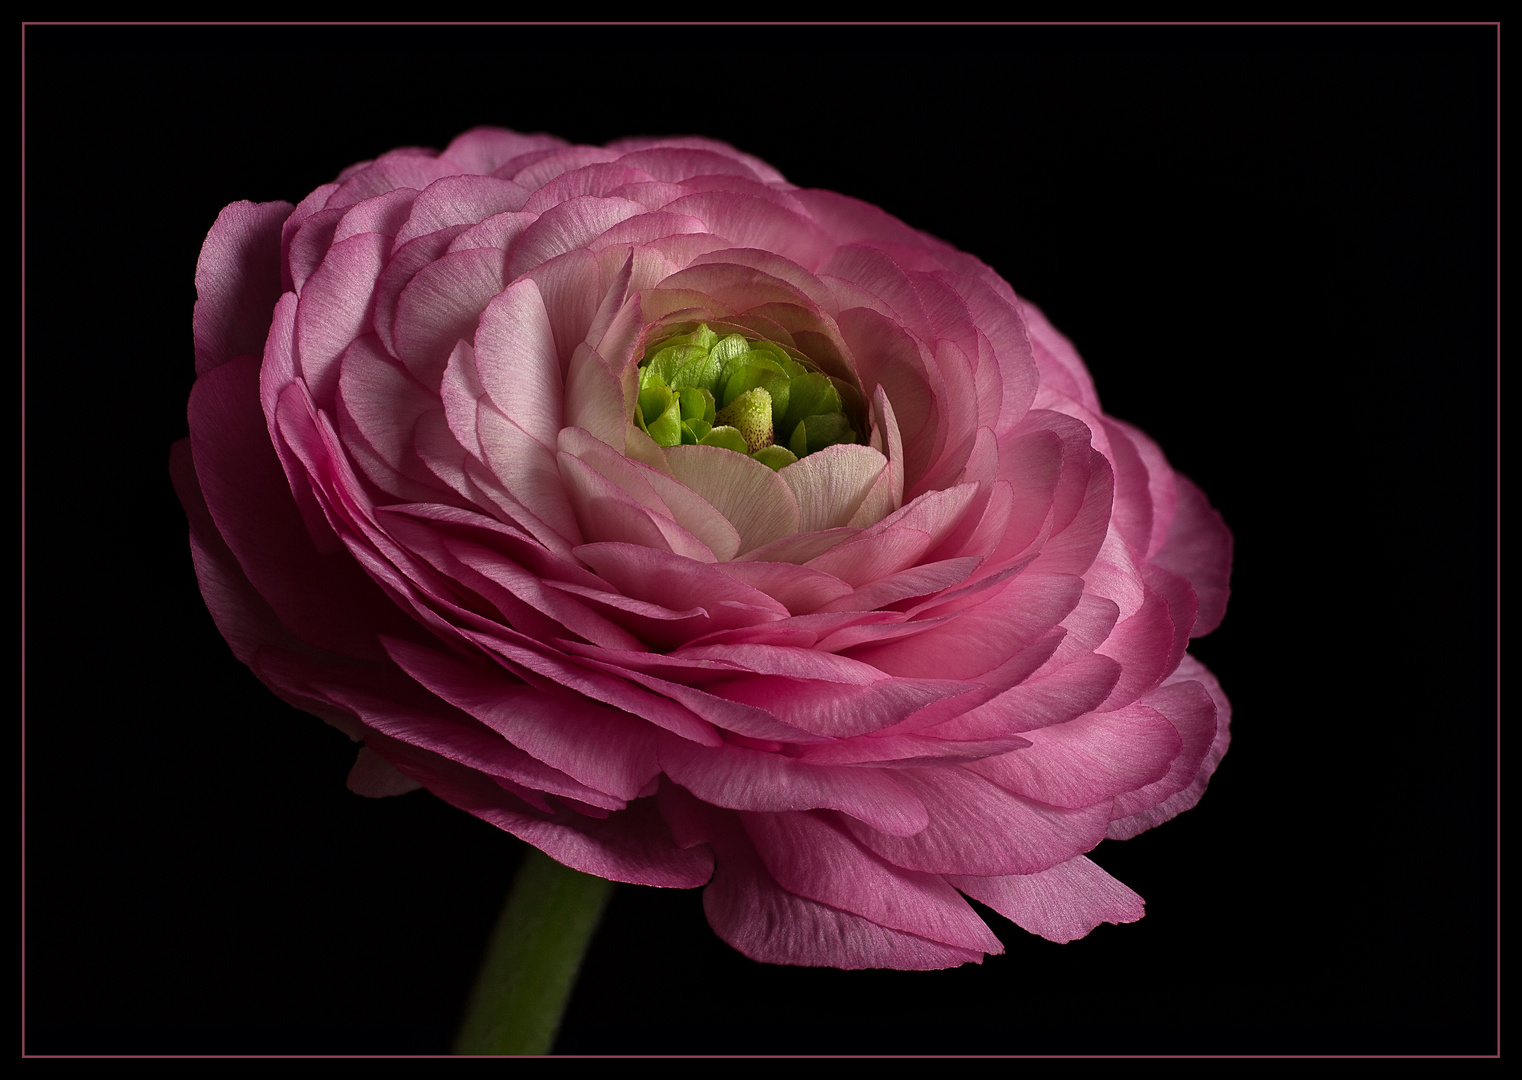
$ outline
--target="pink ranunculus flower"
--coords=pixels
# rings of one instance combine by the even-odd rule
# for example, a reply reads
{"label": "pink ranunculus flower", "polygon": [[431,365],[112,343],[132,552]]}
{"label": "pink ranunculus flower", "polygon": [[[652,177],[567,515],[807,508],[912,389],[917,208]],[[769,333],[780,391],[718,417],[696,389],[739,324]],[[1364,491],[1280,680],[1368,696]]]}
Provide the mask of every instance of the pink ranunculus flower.
{"label": "pink ranunculus flower", "polygon": [[1217,514],[1142,432],[1105,415],[1075,349],[985,264],[841,194],[795,188],[764,162],[707,139],[630,140],[599,148],[481,128],[439,153],[402,149],[350,169],[297,204],[234,202],[219,215],[199,256],[190,434],[173,458],[203,595],[231,647],[275,693],[362,741],[349,786],[372,796],[424,787],[576,868],[608,879],[672,887],[703,887],[713,929],[758,961],[843,967],[943,968],[1002,951],[963,894],[1056,942],[1142,916],[1142,900],[1084,856],[1104,838],[1128,838],[1194,805],[1227,746],[1229,707],[1214,678],[1184,650],[1222,618],[1232,538]]}

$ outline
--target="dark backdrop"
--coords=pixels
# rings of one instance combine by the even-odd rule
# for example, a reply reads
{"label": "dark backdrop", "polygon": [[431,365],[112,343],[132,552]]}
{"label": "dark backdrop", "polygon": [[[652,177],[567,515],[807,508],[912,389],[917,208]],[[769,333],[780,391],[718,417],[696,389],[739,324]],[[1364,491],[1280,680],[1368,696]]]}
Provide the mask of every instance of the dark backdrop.
{"label": "dark backdrop", "polygon": [[295,201],[351,163],[401,145],[441,146],[470,125],[494,124],[597,143],[632,134],[708,134],[763,157],[796,182],[860,196],[986,260],[1076,341],[1109,412],[1143,426],[1218,505],[1238,538],[1233,598],[1223,627],[1195,647],[1234,701],[1233,746],[1199,807],[1137,840],[1101,845],[1096,860],[1147,898],[1147,918],[1057,947],[990,915],[1008,954],[939,973],[851,972],[758,966],[723,945],[705,925],[699,894],[621,886],[591,950],[557,1047],[567,1053],[1492,1052],[1497,1045],[1496,38],[1495,28],[29,28],[25,30],[25,1023],[27,1052],[430,1053],[446,1049],[485,936],[520,856],[520,842],[424,793],[372,802],[344,790],[352,744],[269,694],[230,654],[201,603],[166,465],[193,378],[190,320],[197,249],[221,206],[236,199]]}

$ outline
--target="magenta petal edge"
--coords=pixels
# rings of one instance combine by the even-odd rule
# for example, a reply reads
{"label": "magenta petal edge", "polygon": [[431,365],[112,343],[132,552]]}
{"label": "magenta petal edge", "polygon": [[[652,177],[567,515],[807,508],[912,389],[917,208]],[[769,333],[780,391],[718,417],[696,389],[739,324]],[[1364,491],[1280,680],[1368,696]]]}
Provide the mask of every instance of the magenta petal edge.
{"label": "magenta petal edge", "polygon": [[[1205,498],[1140,430],[1105,415],[1075,348],[986,265],[866,204],[834,193],[797,188],[760,160],[708,139],[630,140],[599,147],[477,128],[438,153],[406,148],[353,167],[299,202],[229,204],[208,233],[197,268],[190,434],[170,458],[204,599],[233,652],[275,693],[361,742],[348,786],[377,798],[424,788],[575,868],[610,880],[704,890],[706,915],[723,940],[760,962],[851,968],[944,969],[1003,951],[967,896],[1050,941],[1141,918],[1142,899],[1086,856],[1103,838],[1127,839],[1195,805],[1227,747],[1230,707],[1215,678],[1185,650],[1222,620],[1229,589],[1232,535]],[[708,439],[701,394],[642,393],[647,353],[699,337],[745,359],[788,428],[758,457]],[[806,425],[780,371],[831,401]]]}

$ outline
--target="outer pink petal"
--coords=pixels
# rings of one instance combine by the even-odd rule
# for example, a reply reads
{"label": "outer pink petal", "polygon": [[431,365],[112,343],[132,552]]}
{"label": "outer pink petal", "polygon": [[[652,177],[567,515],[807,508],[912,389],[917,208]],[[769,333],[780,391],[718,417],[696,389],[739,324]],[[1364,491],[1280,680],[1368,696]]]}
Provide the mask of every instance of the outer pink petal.
{"label": "outer pink petal", "polygon": [[669,736],[660,743],[660,764],[667,776],[710,805],[754,811],[794,811],[821,808],[837,810],[892,835],[907,835],[921,830],[928,822],[928,814],[919,798],[892,777],[890,771],[812,764],[785,755],[731,745],[711,749]]}
{"label": "outer pink petal", "polygon": [[558,137],[542,134],[525,135],[499,128],[477,127],[455,138],[440,156],[457,165],[463,172],[485,174],[493,172],[507,162],[526,153],[564,147],[566,142]]}
{"label": "outer pink petal", "polygon": [[335,244],[302,288],[296,314],[295,333],[302,374],[316,403],[331,409],[339,380],[339,359],[355,339],[366,334],[374,318],[373,291],[391,244],[386,237],[366,232]]}
{"label": "outer pink petal", "polygon": [[420,270],[398,296],[394,333],[396,354],[425,386],[437,386],[452,350],[459,340],[472,340],[482,312],[503,289],[503,252],[493,249],[468,249],[447,254]]}
{"label": "outer pink petal", "polygon": [[1091,849],[1105,836],[1109,803],[1094,808],[1061,809],[1026,800],[956,765],[942,765],[934,767],[901,769],[897,774],[924,802],[931,815],[930,824],[920,833],[907,837],[890,836],[848,819],[852,833],[866,846],[896,866],[925,872],[987,876],[1037,873]]}
{"label": "outer pink petal", "polygon": [[591,241],[618,222],[647,212],[641,204],[622,199],[581,197],[562,203],[540,215],[537,221],[526,229],[514,246],[507,265],[507,279],[512,280],[562,254],[586,248]]}
{"label": "outer pink petal", "polygon": [[1217,628],[1224,614],[1228,598],[1233,549],[1233,537],[1220,515],[1210,504],[1199,488],[1183,476],[1177,476],[1178,504],[1163,547],[1152,559],[1156,564],[1188,580],[1198,599],[1198,616],[1190,636],[1201,636]]}
{"label": "outer pink petal", "polygon": [[471,226],[499,213],[521,210],[530,192],[517,184],[484,175],[447,176],[431,184],[417,196],[407,223],[395,234],[398,247],[418,237],[457,225]]}
{"label": "outer pink petal", "polygon": [[243,201],[225,207],[210,230],[198,258],[195,280],[197,293],[193,322],[197,374],[201,374],[240,355],[262,355],[270,325],[271,313],[281,294],[281,229],[294,207],[284,201],[259,204]]}
{"label": "outer pink petal", "polygon": [[830,815],[798,813],[770,814],[743,813],[740,818],[770,874],[789,892],[865,917],[873,923],[982,953],[1002,954],[1003,946],[961,896],[942,877],[917,873],[892,866],[861,847]]}
{"label": "outer pink petal", "polygon": [[1085,936],[1101,923],[1121,924],[1137,921],[1145,915],[1143,899],[1082,855],[1033,875],[984,878],[949,876],[950,884],[1009,918],[1024,929],[1054,942],[1065,943]]}
{"label": "outer pink petal", "polygon": [[1091,377],[1072,343],[1053,327],[1040,310],[1028,302],[1023,302],[1023,313],[1031,344],[1036,365],[1039,370],[1043,389],[1048,387],[1080,404],[1091,413],[1098,414],[1102,411]]}
{"label": "outer pink petal", "polygon": [[[1021,574],[995,594],[912,640],[857,650],[857,658],[898,676],[971,679],[992,669],[1044,635],[1075,608],[1084,590],[1080,578],[1047,575]],[[928,614],[939,614],[934,608]]]}
{"label": "outer pink petal", "polygon": [[1013,753],[967,765],[968,769],[1026,797],[1048,805],[1076,808],[1095,805],[1163,778],[1182,749],[1182,741],[1172,725],[1158,713],[1139,704],[1115,711],[1090,714],[1068,722],[1027,731],[1024,736],[1032,745]]}
{"label": "outer pink petal", "polygon": [[1173,676],[1162,687],[1143,698],[1142,702],[1168,718],[1178,731],[1185,747],[1163,779],[1117,798],[1107,835],[1114,839],[1128,839],[1196,805],[1229,744],[1230,705],[1214,676],[1191,657],[1186,656]]}
{"label": "outer pink petal", "polygon": [[388,653],[415,679],[449,703],[463,709],[520,748],[584,784],[627,800],[635,799],[657,773],[655,730],[628,714],[573,695],[550,695],[436,651],[393,639],[384,640]]}
{"label": "outer pink petal", "polygon": [[563,810],[552,817],[539,813],[484,776],[418,748],[378,735],[368,739],[402,771],[452,804],[523,839],[564,864],[609,880],[676,888],[692,888],[704,884],[712,874],[713,858],[707,850],[679,848],[672,842],[670,832],[649,798],[635,801],[625,810],[600,820]]}
{"label": "outer pink petal", "polygon": [[220,534],[230,542],[249,580],[295,634],[310,643],[355,657],[375,658],[378,653],[377,630],[410,637],[407,621],[346,555],[319,555],[290,493],[287,479],[274,454],[259,403],[258,360],[245,356],[207,372],[193,386],[189,409],[192,447],[199,485]]}
{"label": "outer pink petal", "polygon": [[717,869],[704,895],[704,907],[715,933],[745,955],[760,962],[855,969],[883,967],[904,970],[934,970],[982,960],[982,952],[946,944],[884,926],[869,919],[786,891],[767,870],[732,812],[713,810],[663,788],[660,803],[667,820],[681,813],[675,832],[708,841],[717,852]]}

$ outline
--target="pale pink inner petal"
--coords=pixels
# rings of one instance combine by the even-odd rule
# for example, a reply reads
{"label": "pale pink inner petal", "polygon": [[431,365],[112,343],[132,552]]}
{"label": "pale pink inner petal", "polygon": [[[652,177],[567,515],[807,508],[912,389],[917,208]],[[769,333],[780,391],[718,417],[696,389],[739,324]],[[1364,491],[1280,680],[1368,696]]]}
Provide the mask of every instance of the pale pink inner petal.
{"label": "pale pink inner petal", "polygon": [[850,523],[888,463],[882,454],[869,446],[837,444],[807,456],[783,468],[779,474],[792,492],[800,511],[800,531],[810,532],[843,526]]}
{"label": "pale pink inner petal", "polygon": [[675,479],[695,492],[716,509],[734,526],[740,537],[739,555],[800,531],[800,513],[798,503],[788,485],[769,467],[744,455],[718,447],[700,445],[668,447],[666,455]]}

